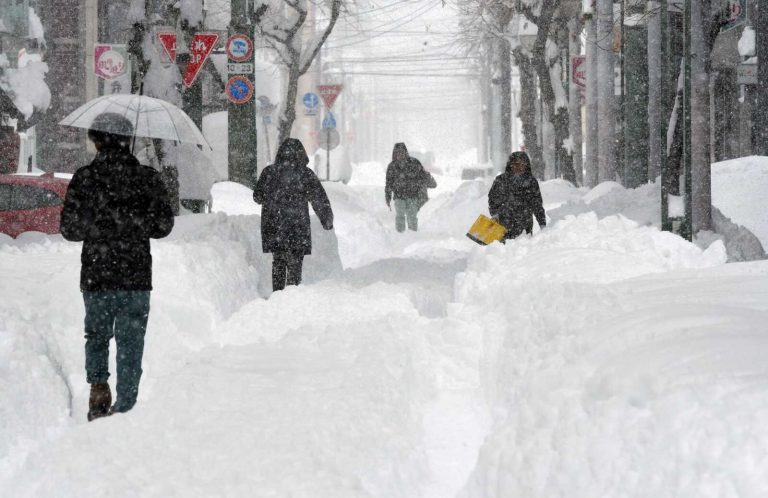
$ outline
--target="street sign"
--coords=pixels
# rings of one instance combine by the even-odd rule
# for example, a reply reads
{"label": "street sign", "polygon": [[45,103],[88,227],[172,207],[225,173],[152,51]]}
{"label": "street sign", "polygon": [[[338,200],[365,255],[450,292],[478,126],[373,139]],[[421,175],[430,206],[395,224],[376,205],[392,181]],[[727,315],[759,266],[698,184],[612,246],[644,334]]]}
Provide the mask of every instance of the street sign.
{"label": "street sign", "polygon": [[251,63],[227,63],[227,70],[229,74],[254,74],[254,65]]}
{"label": "street sign", "polygon": [[229,59],[235,62],[243,62],[249,59],[253,51],[253,42],[246,34],[234,34],[227,39],[225,48]]}
{"label": "street sign", "polygon": [[319,94],[328,110],[332,108],[338,96],[341,92],[343,88],[343,85],[318,85],[317,88]]}
{"label": "street sign", "polygon": [[332,150],[339,146],[340,142],[340,136],[338,131],[334,128],[324,128],[319,134],[318,139],[318,143],[319,147],[327,151]]}
{"label": "street sign", "polygon": [[757,68],[757,64],[739,64],[737,67],[737,84],[748,85],[757,85],[758,81]]}
{"label": "street sign", "polygon": [[190,47],[189,60],[183,78],[184,86],[191,87],[219,38],[219,35],[215,33],[198,33],[193,36]]}
{"label": "street sign", "polygon": [[310,116],[314,116],[318,114],[318,110],[320,102],[320,100],[317,94],[309,92],[304,94],[302,100],[305,107],[305,115]]}
{"label": "street sign", "polygon": [[724,6],[724,18],[721,24],[721,33],[744,24],[746,22],[747,10],[747,0],[723,0]]}
{"label": "street sign", "polygon": [[234,76],[229,79],[225,87],[225,92],[228,99],[235,104],[241,104],[249,101],[253,95],[254,88],[252,83],[248,77],[240,75],[238,76]]}
{"label": "street sign", "polygon": [[322,122],[322,128],[325,129],[332,128],[330,129],[335,129],[337,126],[335,118],[333,114],[329,111],[327,111],[324,118]]}
{"label": "street sign", "polygon": [[97,44],[94,48],[94,73],[99,77],[108,81],[119,78],[125,74],[129,66],[128,63],[129,60],[127,50],[125,45],[104,44]]}
{"label": "street sign", "polygon": [[586,58],[582,55],[577,56],[571,56],[571,74],[572,82],[577,86],[582,89],[586,89]]}
{"label": "street sign", "polygon": [[176,46],[177,36],[175,32],[160,32],[156,35],[159,41],[164,50],[164,52],[167,56],[170,62],[175,63],[176,59]]}

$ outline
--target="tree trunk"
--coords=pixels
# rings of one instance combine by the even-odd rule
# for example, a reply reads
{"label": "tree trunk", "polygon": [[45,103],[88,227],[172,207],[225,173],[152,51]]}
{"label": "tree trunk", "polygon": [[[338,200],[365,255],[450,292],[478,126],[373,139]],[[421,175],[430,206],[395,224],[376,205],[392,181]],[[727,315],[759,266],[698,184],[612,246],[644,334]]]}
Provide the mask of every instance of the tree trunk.
{"label": "tree trunk", "polygon": [[512,74],[511,61],[511,50],[509,41],[505,38],[499,39],[499,49],[498,53],[499,57],[500,79],[501,115],[501,127],[502,145],[505,155],[511,154],[511,133],[512,129],[511,122],[512,117],[511,112],[511,78]]}
{"label": "tree trunk", "polygon": [[582,129],[581,108],[582,94],[581,89],[572,81],[573,73],[572,61],[574,56],[578,56],[581,52],[581,37],[580,39],[582,25],[579,20],[572,20],[568,23],[569,33],[569,46],[568,77],[569,99],[569,121],[570,135],[572,143],[572,149],[573,167],[575,174],[575,180],[578,185],[582,185],[584,181],[583,174],[582,149]]}
{"label": "tree trunk", "polygon": [[597,64],[598,54],[596,26],[596,19],[592,16],[586,20],[587,41],[586,52],[587,79],[585,115],[586,143],[585,174],[584,184],[591,188],[597,185],[598,181],[598,96]]}
{"label": "tree trunk", "polygon": [[536,77],[529,56],[523,53],[521,48],[517,47],[513,53],[520,75],[521,95],[519,117],[522,122],[522,130],[525,149],[531,160],[533,173],[536,179],[544,180],[544,168],[543,153],[538,141],[536,130],[536,104],[537,100],[536,83]]}
{"label": "tree trunk", "polygon": [[283,112],[280,118],[278,140],[278,148],[283,141],[291,136],[292,127],[296,117],[295,107],[298,90],[298,81],[300,74],[297,63],[289,68],[288,77],[288,83]]}
{"label": "tree trunk", "polygon": [[616,181],[615,138],[615,105],[614,72],[614,57],[612,45],[613,35],[613,0],[597,0],[597,29],[598,53],[598,182]]}

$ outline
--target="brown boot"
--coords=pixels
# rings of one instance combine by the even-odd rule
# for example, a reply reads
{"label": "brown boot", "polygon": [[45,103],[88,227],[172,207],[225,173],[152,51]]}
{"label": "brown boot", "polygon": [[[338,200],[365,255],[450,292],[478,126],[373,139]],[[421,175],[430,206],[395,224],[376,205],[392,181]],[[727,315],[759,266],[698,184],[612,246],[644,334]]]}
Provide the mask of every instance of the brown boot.
{"label": "brown boot", "polygon": [[111,392],[108,383],[91,384],[88,418],[88,422],[98,418],[103,417],[107,415],[111,404]]}

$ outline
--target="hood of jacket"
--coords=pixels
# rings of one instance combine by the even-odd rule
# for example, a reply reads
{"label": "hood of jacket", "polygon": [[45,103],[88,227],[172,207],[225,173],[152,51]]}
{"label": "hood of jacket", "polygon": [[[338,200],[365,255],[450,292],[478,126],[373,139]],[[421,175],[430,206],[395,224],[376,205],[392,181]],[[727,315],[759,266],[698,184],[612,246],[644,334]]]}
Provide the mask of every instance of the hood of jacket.
{"label": "hood of jacket", "polygon": [[512,164],[518,161],[521,161],[525,163],[526,169],[522,176],[528,175],[532,175],[532,171],[530,159],[528,155],[525,152],[519,151],[510,154],[506,163],[505,172],[513,174]]}
{"label": "hood of jacket", "polygon": [[288,138],[283,141],[278,150],[275,161],[275,164],[279,166],[288,163],[302,167],[306,167],[310,161],[303,145],[298,139],[292,138]]}
{"label": "hood of jacket", "polygon": [[407,159],[409,156],[408,151],[405,144],[401,142],[402,143],[395,143],[392,154],[392,161],[395,162],[401,159],[397,156],[403,156],[403,159]]}

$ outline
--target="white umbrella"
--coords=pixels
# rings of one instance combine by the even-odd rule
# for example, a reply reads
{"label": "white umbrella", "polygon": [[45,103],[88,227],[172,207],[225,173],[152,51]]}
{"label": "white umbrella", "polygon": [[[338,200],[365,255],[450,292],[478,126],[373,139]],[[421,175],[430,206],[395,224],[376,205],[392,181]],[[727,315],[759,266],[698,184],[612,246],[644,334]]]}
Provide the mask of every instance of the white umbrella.
{"label": "white umbrella", "polygon": [[[128,94],[113,94],[94,99],[86,103],[71,113],[58,124],[62,125],[87,129],[91,129],[94,119],[103,113],[115,113],[125,117],[133,126],[135,137],[145,137],[170,140],[182,143],[187,143],[203,145],[210,148],[202,133],[187,114],[177,107],[165,101],[142,95]],[[113,132],[117,130],[101,129],[98,131]]]}

